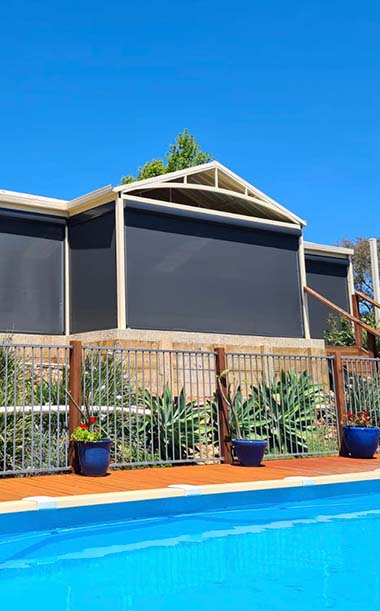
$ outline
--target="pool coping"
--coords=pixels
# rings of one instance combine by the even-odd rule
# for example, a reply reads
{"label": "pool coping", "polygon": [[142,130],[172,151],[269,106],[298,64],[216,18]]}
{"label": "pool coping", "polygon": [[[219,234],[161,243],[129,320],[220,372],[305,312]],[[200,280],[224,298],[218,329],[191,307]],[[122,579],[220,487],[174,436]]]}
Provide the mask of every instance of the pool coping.
{"label": "pool coping", "polygon": [[6,501],[0,502],[0,514],[4,514],[55,509],[62,509],[78,507],[163,499],[188,496],[217,494],[303,487],[308,486],[357,482],[369,480],[380,480],[380,468],[372,471],[343,474],[312,476],[289,476],[282,479],[231,483],[198,485],[182,484],[174,484],[164,488],[138,490],[51,497],[43,496],[28,497],[14,501]]}

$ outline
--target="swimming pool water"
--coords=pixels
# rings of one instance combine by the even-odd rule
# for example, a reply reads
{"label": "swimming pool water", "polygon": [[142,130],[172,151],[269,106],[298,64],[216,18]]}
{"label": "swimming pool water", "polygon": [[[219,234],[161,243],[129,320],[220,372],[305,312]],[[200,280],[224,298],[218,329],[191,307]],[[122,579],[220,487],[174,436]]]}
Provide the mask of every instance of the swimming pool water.
{"label": "swimming pool water", "polygon": [[[380,493],[282,501],[277,504],[233,504],[233,509],[207,511],[191,514],[177,514],[140,520],[112,521],[73,528],[59,527],[36,531],[22,530],[0,536],[0,601],[3,609],[76,610],[181,611],[244,609],[266,611],[349,611],[380,608],[380,572],[378,548],[380,529]],[[116,517],[120,518],[121,508],[115,506]],[[202,500],[206,509],[208,496]]]}

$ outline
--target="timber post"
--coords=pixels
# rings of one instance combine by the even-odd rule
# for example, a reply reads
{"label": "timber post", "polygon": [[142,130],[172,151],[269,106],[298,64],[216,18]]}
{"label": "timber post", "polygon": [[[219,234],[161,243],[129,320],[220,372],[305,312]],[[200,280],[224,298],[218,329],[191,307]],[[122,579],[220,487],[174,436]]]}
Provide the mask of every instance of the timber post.
{"label": "timber post", "polygon": [[216,391],[218,411],[220,438],[220,453],[224,464],[230,465],[233,463],[231,447],[231,442],[229,430],[229,406],[226,399],[228,392],[226,375],[227,366],[225,348],[223,347],[215,347],[216,361]]}

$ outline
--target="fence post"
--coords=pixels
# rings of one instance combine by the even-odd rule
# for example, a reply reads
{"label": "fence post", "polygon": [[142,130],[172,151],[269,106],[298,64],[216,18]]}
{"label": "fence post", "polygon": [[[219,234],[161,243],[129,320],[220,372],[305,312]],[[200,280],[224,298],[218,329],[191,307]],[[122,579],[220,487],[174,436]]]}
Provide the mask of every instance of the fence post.
{"label": "fence post", "polygon": [[333,372],[336,404],[337,408],[338,427],[339,445],[340,443],[339,454],[341,456],[348,456],[348,451],[344,443],[343,430],[343,421],[346,415],[345,392],[344,374],[342,357],[339,351],[332,351],[328,353],[333,357],[332,364],[333,362]]}
{"label": "fence post", "polygon": [[[360,351],[363,347],[362,338],[362,333],[361,329],[357,323],[354,323],[355,341],[357,347]],[[359,319],[362,317],[360,317],[359,300],[358,296],[355,292],[352,296],[352,312],[355,317]]]}
{"label": "fence post", "polygon": [[217,379],[216,390],[220,435],[220,451],[224,464],[231,465],[233,462],[231,448],[231,440],[229,434],[229,406],[226,400],[227,392],[228,392],[227,385],[226,375],[220,375],[227,370],[225,347],[215,347],[216,361],[216,375]]}
{"label": "fence post", "polygon": [[[79,341],[70,341],[70,365],[69,388],[70,393],[69,404],[69,433],[70,437],[75,428],[78,427],[81,421],[81,415],[75,404],[75,401],[80,407],[82,403],[81,372],[82,374],[82,343]],[[72,471],[79,472],[78,464],[76,455],[74,442],[70,441],[69,450],[69,464]]]}
{"label": "fence post", "polygon": [[368,351],[373,358],[377,358],[378,356],[377,346],[376,341],[376,336],[371,333],[367,331],[367,347]]}

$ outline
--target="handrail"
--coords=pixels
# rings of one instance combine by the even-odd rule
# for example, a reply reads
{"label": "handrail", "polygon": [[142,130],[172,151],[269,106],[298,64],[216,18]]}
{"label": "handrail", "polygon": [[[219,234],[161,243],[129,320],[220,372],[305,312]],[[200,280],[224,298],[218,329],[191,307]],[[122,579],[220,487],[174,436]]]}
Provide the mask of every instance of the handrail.
{"label": "handrail", "polygon": [[355,317],[320,294],[309,287],[304,285],[304,291],[331,309],[335,311],[353,322],[374,336],[380,338],[380,332],[376,330],[367,324],[363,322],[360,318]]}
{"label": "handrail", "polygon": [[356,293],[357,297],[364,301],[367,301],[375,307],[380,309],[380,303],[379,303],[372,298],[363,293],[359,291],[356,291]]}

